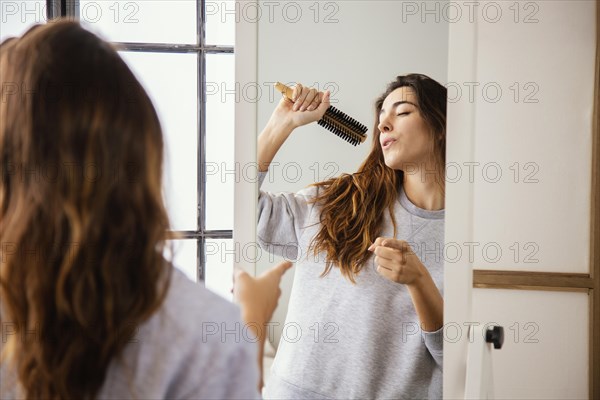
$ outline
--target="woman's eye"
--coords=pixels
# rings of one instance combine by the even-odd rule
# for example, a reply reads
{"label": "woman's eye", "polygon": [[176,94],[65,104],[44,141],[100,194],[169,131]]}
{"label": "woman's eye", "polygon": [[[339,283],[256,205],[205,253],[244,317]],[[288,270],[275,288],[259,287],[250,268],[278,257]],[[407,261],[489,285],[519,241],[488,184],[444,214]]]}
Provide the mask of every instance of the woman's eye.
{"label": "woman's eye", "polygon": [[411,113],[409,112],[403,112],[405,113],[396,114],[399,116],[403,115],[407,115]]}

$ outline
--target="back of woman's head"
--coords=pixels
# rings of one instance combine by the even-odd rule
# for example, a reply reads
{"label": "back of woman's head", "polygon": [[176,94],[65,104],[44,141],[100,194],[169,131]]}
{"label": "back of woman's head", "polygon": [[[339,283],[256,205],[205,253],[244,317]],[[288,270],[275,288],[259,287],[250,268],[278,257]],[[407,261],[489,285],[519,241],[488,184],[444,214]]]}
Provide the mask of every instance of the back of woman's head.
{"label": "back of woman's head", "polygon": [[385,214],[389,213],[395,232],[396,226],[393,210],[398,194],[398,190],[404,178],[404,171],[392,169],[386,165],[380,143],[379,118],[383,104],[388,95],[402,87],[407,87],[414,93],[419,107],[420,114],[428,126],[431,146],[430,154],[437,168],[437,177],[441,191],[444,192],[445,168],[446,114],[447,91],[444,86],[427,76],[420,74],[409,74],[399,76],[387,85],[386,90],[375,102],[375,118],[371,151],[356,173],[347,175],[314,184],[320,188],[319,195],[313,200],[321,206],[320,222],[322,226],[311,244],[315,255],[321,252],[326,254],[326,267],[322,275],[328,274],[334,265],[340,268],[341,273],[353,282],[371,254],[367,249],[380,234]]}
{"label": "back of woman's head", "polygon": [[120,354],[136,328],[156,310],[164,298],[170,274],[162,255],[168,222],[161,194],[162,157],[163,146],[161,129],[156,113],[146,93],[114,49],[75,22],[62,21],[34,27],[21,38],[8,40],[0,46],[0,82],[2,86],[0,110],[0,299],[2,324],[11,324],[11,334],[2,346],[2,360],[14,368],[27,397],[44,398],[90,398],[98,394],[110,362]]}

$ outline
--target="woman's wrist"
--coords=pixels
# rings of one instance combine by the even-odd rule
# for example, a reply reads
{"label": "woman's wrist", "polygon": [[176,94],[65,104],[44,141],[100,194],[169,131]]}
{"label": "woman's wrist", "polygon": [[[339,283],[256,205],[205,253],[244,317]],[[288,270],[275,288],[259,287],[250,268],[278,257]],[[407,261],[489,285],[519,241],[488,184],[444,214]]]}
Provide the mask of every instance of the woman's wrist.
{"label": "woman's wrist", "polygon": [[410,290],[422,290],[427,287],[430,283],[433,284],[433,281],[427,269],[421,264],[418,268],[418,272],[414,280],[406,285]]}
{"label": "woman's wrist", "polygon": [[423,266],[424,272],[417,279],[407,286],[420,320],[422,330],[426,332],[430,332],[438,330],[443,324],[443,299],[429,272]]}
{"label": "woman's wrist", "polygon": [[245,310],[242,308],[241,316],[246,328],[250,329],[255,335],[259,340],[260,342],[264,342],[265,336],[266,322],[264,317],[257,314],[257,313],[250,310]]}
{"label": "woman's wrist", "polygon": [[270,120],[258,138],[258,153],[257,157],[258,161],[258,167],[260,172],[267,171],[271,162],[280,148],[290,135],[294,128],[290,123],[287,123]]}
{"label": "woman's wrist", "polygon": [[296,127],[291,120],[282,120],[270,119],[267,123],[264,132],[269,136],[274,139],[286,140]]}

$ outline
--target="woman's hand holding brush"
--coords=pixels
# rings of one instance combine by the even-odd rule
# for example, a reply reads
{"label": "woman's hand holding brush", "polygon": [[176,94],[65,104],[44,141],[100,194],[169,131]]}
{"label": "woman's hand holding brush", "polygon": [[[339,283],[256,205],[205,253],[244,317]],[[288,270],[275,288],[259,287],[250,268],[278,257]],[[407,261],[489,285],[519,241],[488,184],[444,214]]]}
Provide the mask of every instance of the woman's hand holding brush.
{"label": "woman's hand holding brush", "polygon": [[267,171],[269,165],[272,160],[279,149],[295,128],[320,120],[330,106],[330,95],[329,91],[321,92],[298,84],[293,88],[292,101],[283,96],[271,116],[266,126],[258,138],[258,162],[260,171]]}
{"label": "woman's hand holding brush", "polygon": [[298,127],[320,120],[323,116],[330,104],[330,95],[329,91],[321,92],[313,88],[309,88],[298,84],[293,87],[292,101],[285,96],[282,96],[281,100],[271,116],[271,121],[282,124],[291,128],[292,130]]}
{"label": "woman's hand holding brush", "polygon": [[[354,146],[364,142],[367,137],[366,133],[368,129],[366,126],[333,106],[329,106],[317,121],[319,125],[333,133]],[[302,85],[297,84],[296,88],[291,88],[277,81],[275,88],[294,104],[292,108],[293,111],[306,111],[310,112],[319,110],[325,99],[328,100],[327,94],[322,95],[314,89],[310,89],[306,97],[303,97]],[[306,119],[312,122],[307,115],[306,118],[301,118],[302,122]]]}

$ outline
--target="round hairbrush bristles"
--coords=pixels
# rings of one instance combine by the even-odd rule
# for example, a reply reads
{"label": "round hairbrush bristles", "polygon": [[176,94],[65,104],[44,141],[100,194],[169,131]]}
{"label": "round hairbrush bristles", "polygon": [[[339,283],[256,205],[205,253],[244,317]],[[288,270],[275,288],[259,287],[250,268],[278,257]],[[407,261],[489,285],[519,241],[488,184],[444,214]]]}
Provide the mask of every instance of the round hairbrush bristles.
{"label": "round hairbrush bristles", "polygon": [[324,127],[348,142],[355,146],[365,141],[368,128],[364,125],[332,106],[330,106],[327,110],[322,119],[318,121],[319,125]]}

